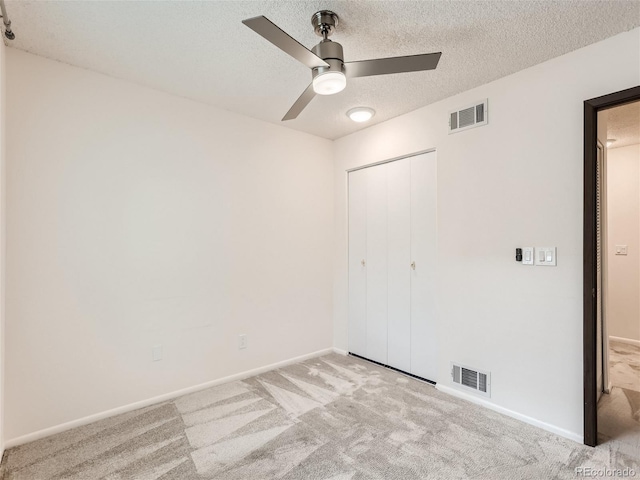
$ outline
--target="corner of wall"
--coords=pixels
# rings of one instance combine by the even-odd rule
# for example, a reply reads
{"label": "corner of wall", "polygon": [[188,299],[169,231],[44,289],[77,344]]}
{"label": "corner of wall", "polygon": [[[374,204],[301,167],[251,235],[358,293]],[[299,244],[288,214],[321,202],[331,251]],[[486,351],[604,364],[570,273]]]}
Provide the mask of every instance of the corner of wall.
{"label": "corner of wall", "polygon": [[0,462],[3,457],[5,448],[4,429],[4,401],[5,397],[4,393],[5,363],[4,347],[5,329],[5,257],[5,229],[6,225],[5,216],[6,169],[5,154],[6,147],[5,134],[5,90],[6,86],[5,79],[5,46],[4,42],[0,42]]}

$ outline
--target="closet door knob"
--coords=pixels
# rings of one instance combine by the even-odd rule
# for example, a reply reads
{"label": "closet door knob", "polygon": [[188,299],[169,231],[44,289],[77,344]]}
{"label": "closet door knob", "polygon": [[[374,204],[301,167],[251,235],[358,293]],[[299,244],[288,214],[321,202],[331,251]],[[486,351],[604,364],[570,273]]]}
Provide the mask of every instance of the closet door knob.
{"label": "closet door knob", "polygon": [[416,264],[414,260],[411,264],[411,267],[414,271],[416,268]]}
{"label": "closet door knob", "polygon": [[365,260],[363,260],[365,259],[361,260],[361,265],[364,267],[366,264]]}

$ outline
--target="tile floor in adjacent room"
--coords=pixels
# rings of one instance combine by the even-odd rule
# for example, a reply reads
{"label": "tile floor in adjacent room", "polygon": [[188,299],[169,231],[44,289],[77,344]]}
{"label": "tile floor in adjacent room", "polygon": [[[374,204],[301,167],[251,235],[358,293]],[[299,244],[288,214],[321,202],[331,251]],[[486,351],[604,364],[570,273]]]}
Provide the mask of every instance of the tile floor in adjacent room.
{"label": "tile floor in adjacent room", "polygon": [[598,404],[598,442],[604,445],[615,443],[618,450],[633,455],[640,455],[640,347],[610,340],[609,351],[609,371],[611,390],[609,394],[603,394]]}
{"label": "tile floor in adjacent room", "polygon": [[79,479],[136,480],[244,479],[302,479],[345,480],[370,479],[529,479],[576,478],[575,467],[630,467],[640,474],[640,453],[615,440],[590,448],[443,393],[428,384],[356,358],[331,354],[209,389],[94,423],[6,451],[5,480]]}

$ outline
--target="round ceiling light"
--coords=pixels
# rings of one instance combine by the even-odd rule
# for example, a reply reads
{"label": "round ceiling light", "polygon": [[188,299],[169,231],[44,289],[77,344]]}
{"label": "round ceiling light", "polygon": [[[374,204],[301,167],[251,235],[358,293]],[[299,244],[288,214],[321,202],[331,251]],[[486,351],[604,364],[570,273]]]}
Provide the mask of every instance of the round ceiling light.
{"label": "round ceiling light", "polygon": [[333,71],[329,71],[320,74],[313,78],[313,88],[314,92],[320,95],[330,95],[338,93],[346,87],[346,77],[343,72]]}
{"label": "round ceiling light", "polygon": [[375,112],[372,108],[366,107],[358,107],[350,109],[347,113],[347,116],[352,120],[359,123],[361,122],[365,122],[369,120],[374,116]]}
{"label": "round ceiling light", "polygon": [[616,139],[607,139],[606,143],[607,147],[609,147],[614,143],[616,142]]}

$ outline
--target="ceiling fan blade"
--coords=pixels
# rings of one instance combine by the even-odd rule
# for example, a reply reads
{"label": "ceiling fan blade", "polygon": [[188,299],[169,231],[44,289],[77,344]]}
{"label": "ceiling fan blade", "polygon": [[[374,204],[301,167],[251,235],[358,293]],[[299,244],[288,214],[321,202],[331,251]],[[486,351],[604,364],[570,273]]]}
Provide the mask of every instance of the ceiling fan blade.
{"label": "ceiling fan blade", "polygon": [[306,89],[300,96],[286,114],[281,121],[295,119],[310,102],[315,96],[315,92],[313,88],[313,84],[310,84]]}
{"label": "ceiling fan blade", "polygon": [[436,68],[442,53],[437,53],[423,54],[407,56],[386,58],[351,62],[345,62],[346,76],[352,78],[388,74],[431,70]]}
{"label": "ceiling fan blade", "polygon": [[280,49],[305,65],[310,68],[321,67],[329,67],[327,63],[302,45],[273,23],[264,16],[260,16],[244,20],[241,22],[250,28]]}

